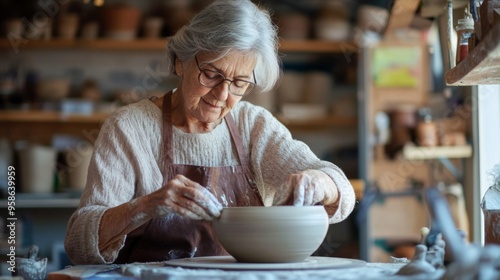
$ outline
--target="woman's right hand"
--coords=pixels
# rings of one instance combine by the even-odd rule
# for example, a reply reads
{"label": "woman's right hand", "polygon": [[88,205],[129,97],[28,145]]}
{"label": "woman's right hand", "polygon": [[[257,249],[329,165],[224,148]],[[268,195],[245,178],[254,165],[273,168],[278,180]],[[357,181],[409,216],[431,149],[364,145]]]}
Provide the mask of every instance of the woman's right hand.
{"label": "woman's right hand", "polygon": [[151,211],[148,211],[151,217],[159,217],[164,216],[170,213],[174,213],[181,216],[197,220],[205,220],[210,221],[220,216],[222,206],[214,195],[204,187],[182,175],[177,175],[160,189],[148,195],[147,203],[149,204]]}

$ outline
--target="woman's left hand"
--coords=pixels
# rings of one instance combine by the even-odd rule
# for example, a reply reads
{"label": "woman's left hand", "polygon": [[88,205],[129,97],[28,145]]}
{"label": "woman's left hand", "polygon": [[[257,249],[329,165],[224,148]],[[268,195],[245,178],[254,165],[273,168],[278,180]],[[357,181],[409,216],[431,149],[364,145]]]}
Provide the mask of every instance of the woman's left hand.
{"label": "woman's left hand", "polygon": [[314,205],[318,203],[329,204],[335,202],[338,197],[338,190],[331,178],[324,172],[317,170],[306,170],[299,173],[291,174],[275,195],[273,205],[294,204],[292,205],[299,206]]}

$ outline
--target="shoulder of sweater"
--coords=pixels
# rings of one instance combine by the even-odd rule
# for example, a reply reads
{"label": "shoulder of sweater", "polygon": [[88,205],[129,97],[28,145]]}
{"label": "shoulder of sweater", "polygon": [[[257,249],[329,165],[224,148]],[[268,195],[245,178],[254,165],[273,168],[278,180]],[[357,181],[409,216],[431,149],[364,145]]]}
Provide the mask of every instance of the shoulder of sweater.
{"label": "shoulder of sweater", "polygon": [[271,112],[261,106],[255,105],[247,101],[240,101],[237,105],[232,111],[231,113],[237,124],[240,122],[250,123],[254,123],[260,119],[275,119]]}
{"label": "shoulder of sweater", "polygon": [[271,112],[264,108],[250,103],[246,101],[240,101],[233,109],[231,113],[239,130],[242,135],[246,135],[255,140],[253,137],[258,137],[262,139],[266,139],[265,135],[274,135],[276,138],[278,134],[287,138],[291,138],[291,135],[289,131]]}
{"label": "shoulder of sweater", "polygon": [[121,107],[115,110],[111,116],[105,122],[116,124],[120,124],[135,125],[141,123],[145,121],[149,122],[161,119],[161,112],[159,108],[153,103],[146,99]]}

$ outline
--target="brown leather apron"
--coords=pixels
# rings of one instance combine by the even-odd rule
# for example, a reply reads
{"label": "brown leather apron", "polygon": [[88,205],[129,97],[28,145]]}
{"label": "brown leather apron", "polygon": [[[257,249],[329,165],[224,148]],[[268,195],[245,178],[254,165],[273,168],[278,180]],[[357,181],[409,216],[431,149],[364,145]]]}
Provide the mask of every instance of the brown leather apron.
{"label": "brown leather apron", "polygon": [[[174,214],[170,214],[162,218],[155,218],[128,234],[124,245],[115,262],[120,263],[162,261],[173,259],[200,256],[228,255],[217,240],[210,222],[193,220]],[[255,183],[242,142],[242,139],[230,114],[226,115],[225,119],[238,155],[240,165],[234,166],[211,167],[175,164],[173,162],[173,128],[171,118],[171,93],[167,93],[164,97],[163,104],[163,124],[162,139],[164,147],[163,154],[164,158],[163,171],[163,185],[167,184],[176,174],[181,174],[205,187],[212,192],[223,206],[263,206],[262,200]]]}

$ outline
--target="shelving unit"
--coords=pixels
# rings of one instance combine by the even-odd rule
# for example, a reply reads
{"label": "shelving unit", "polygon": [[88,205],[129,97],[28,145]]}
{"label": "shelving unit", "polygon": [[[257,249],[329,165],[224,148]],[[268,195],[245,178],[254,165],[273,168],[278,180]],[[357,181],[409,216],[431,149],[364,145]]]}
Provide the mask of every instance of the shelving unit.
{"label": "shelving unit", "polygon": [[[105,113],[96,113],[89,115],[82,115],[64,114],[59,112],[43,111],[23,111],[9,110],[7,111],[0,111],[0,124],[7,123],[14,125],[19,124],[26,124],[31,123],[35,124],[50,123],[74,125],[81,124],[92,124],[99,125],[110,115]],[[341,127],[357,125],[357,118],[353,117],[346,117],[328,116],[323,118],[302,120],[295,120],[284,117],[278,115],[277,118],[291,130],[312,130],[325,129],[334,126]]]}
{"label": "shelving unit", "polygon": [[403,157],[408,160],[427,160],[443,158],[467,158],[472,156],[472,145],[458,146],[442,146],[430,147],[414,146],[406,145],[403,149]]}
{"label": "shelving unit", "polygon": [[8,110],[4,111],[0,110],[0,134],[13,142],[19,140],[26,140],[40,144],[51,145],[53,135],[62,133],[77,136],[87,140],[92,143],[96,140],[98,132],[102,124],[109,114],[103,113],[94,113],[90,115],[85,115],[65,114],[53,111],[38,111]]}
{"label": "shelving unit", "polygon": [[[168,38],[160,39],[141,39],[130,41],[125,41],[106,39],[101,39],[88,41],[82,40],[63,40],[59,39],[49,40],[30,40],[17,46],[21,50],[73,50],[78,51],[82,50],[101,51],[133,51],[162,50]],[[56,123],[60,125],[71,124],[100,124],[110,114],[96,113],[89,115],[76,115],[64,114],[57,112],[35,111],[19,111],[12,110],[8,111],[0,111],[0,123]],[[353,42],[338,42],[319,40],[280,40],[280,51],[284,52],[299,53],[319,53],[342,54],[349,55],[358,51],[357,45]],[[342,126],[357,125],[357,119],[333,116],[328,116],[324,118],[309,120],[294,120],[278,117],[289,129],[296,130],[311,130],[324,129],[333,126]],[[14,50],[9,39],[0,39],[0,50],[7,51]]]}
{"label": "shelving unit", "polygon": [[39,111],[31,110],[27,111],[17,110],[9,110],[1,111],[0,109],[0,122],[21,123],[31,122],[38,123],[47,123],[45,122],[58,123],[100,123],[106,119],[110,115],[105,113],[94,113],[90,115],[70,114],[66,114],[58,112],[52,111]]}
{"label": "shelving unit", "polygon": [[[124,51],[143,50],[163,50],[168,39],[167,37],[162,39],[141,39],[130,41],[125,41],[105,39],[101,39],[88,41],[82,40],[63,40],[59,39],[51,40],[32,40],[19,44],[18,49],[41,50],[73,49],[78,50]],[[280,43],[280,51],[287,52],[301,52],[324,53],[351,53],[359,51],[357,45],[353,42],[338,42],[318,40],[282,40]],[[0,39],[0,50],[15,50],[10,41],[6,39]]]}
{"label": "shelving unit", "polygon": [[[91,142],[96,139],[101,125],[109,115],[104,113],[94,113],[90,115],[69,115],[58,112],[11,110],[13,111],[0,111],[0,135],[5,135],[11,142],[21,139],[36,142],[40,144],[50,145],[52,136],[56,134],[67,134],[79,136]],[[74,55],[92,56],[96,53],[101,56],[113,56],[122,55],[127,57],[134,56],[152,56],[156,55],[161,58],[168,38],[154,39],[145,39],[141,38],[131,41],[123,41],[100,38],[96,40],[64,40],[58,39],[46,40],[28,40],[17,45],[12,43],[7,39],[0,39],[0,54],[4,57],[35,57],[39,55],[58,58],[61,53],[64,58]],[[52,195],[33,196],[20,193],[16,197],[16,207],[19,211],[20,217],[30,217],[33,222],[33,228],[37,230],[37,235],[33,242],[39,244],[42,253],[50,251],[50,246],[52,242],[63,240],[67,221],[79,203],[79,197],[66,195],[66,193],[56,193]],[[295,54],[299,57],[339,58],[356,56],[360,49],[354,41],[336,42],[312,39],[305,40],[280,40],[279,45],[280,55],[284,53]],[[331,127],[339,127],[343,129],[348,126],[357,126],[358,122],[356,117],[351,118],[332,116],[328,116],[324,118],[310,119],[301,121],[279,118],[290,130],[299,130],[309,132],[314,130],[331,134]],[[353,182],[358,200],[363,196],[364,181]],[[79,68],[98,65],[99,61],[89,59],[78,65]],[[0,209],[5,209],[8,201],[0,198]],[[332,61],[322,60],[333,65]],[[103,74],[99,77],[109,77]],[[321,138],[323,142],[329,141]]]}
{"label": "shelving unit", "polygon": [[[56,195],[58,194],[54,194],[49,196],[44,195],[38,196],[32,196],[29,198],[16,197],[16,209],[24,209],[47,208],[69,208],[73,209],[78,207],[80,199],[75,197],[61,196]],[[3,199],[0,202],[0,208],[2,209],[7,208],[7,200]]]}
{"label": "shelving unit", "polygon": [[482,84],[500,84],[500,21],[497,21],[487,35],[483,37],[482,41],[476,46],[472,50],[466,58],[455,67],[446,73],[446,84],[452,86],[468,86]]}
{"label": "shelving unit", "polygon": [[276,116],[280,121],[291,130],[313,130],[322,129],[334,126],[353,126],[357,125],[357,118],[353,118],[332,116],[328,116],[323,118],[302,120],[294,120],[281,116]]}

